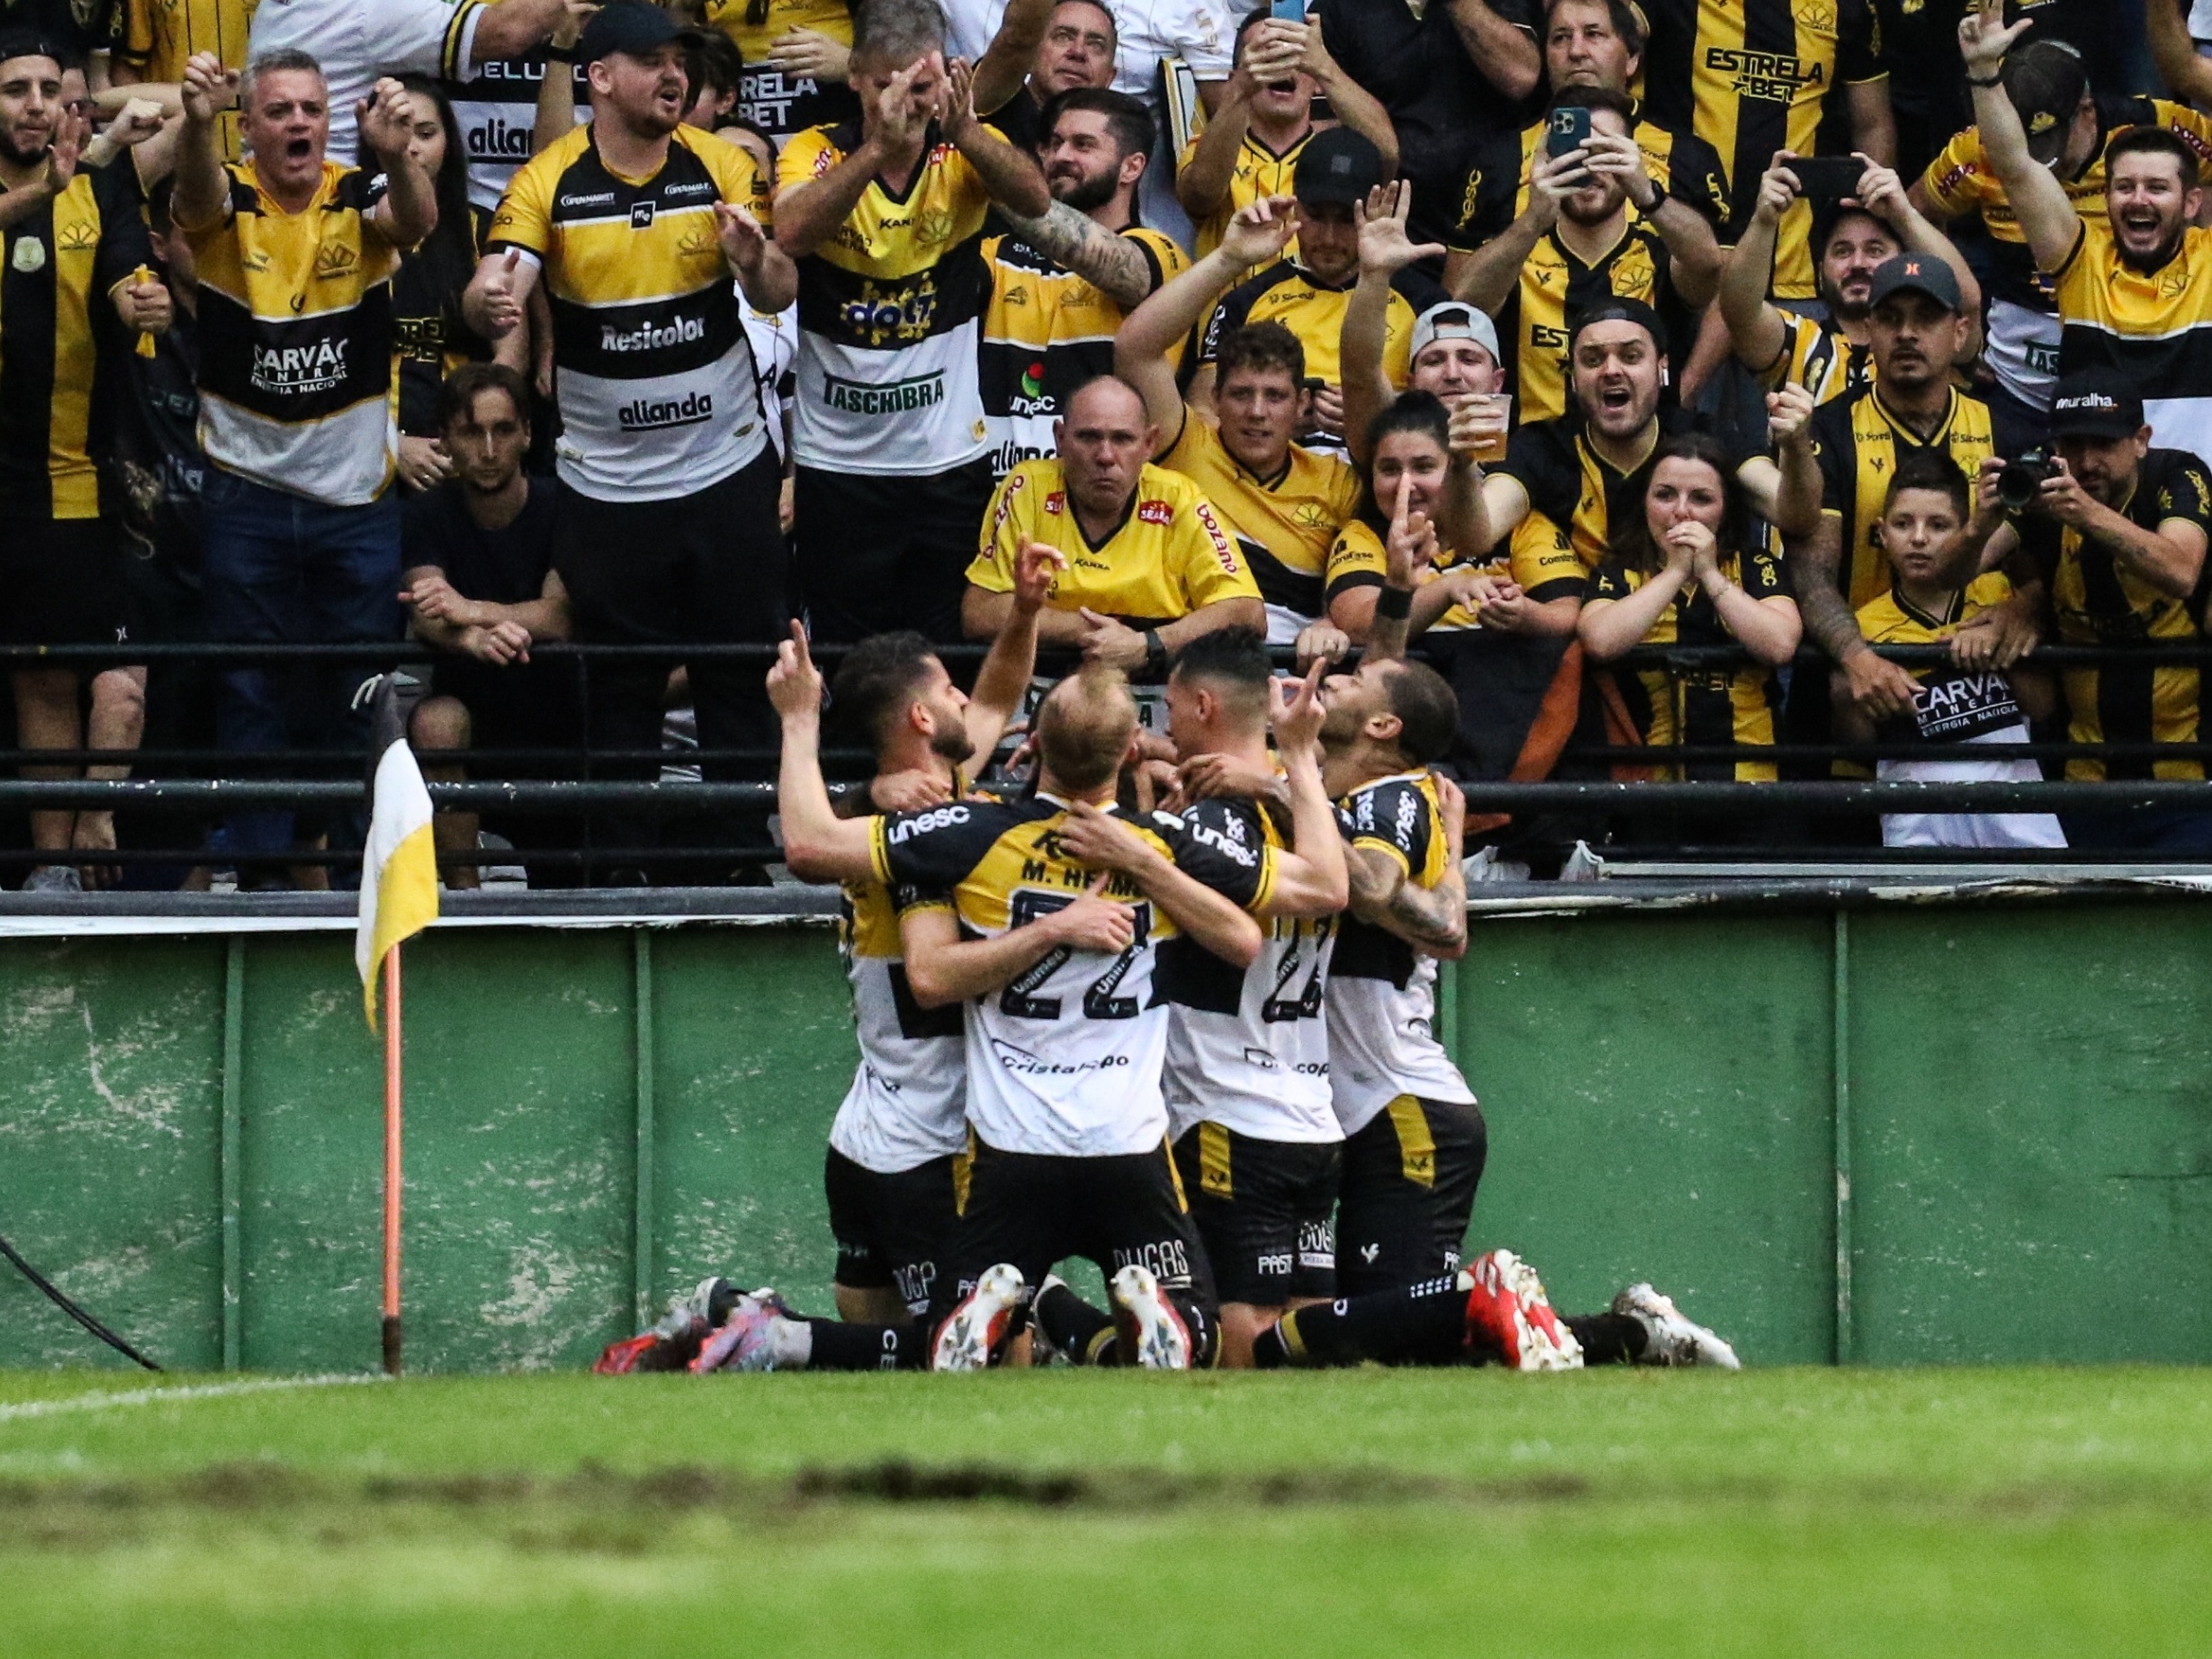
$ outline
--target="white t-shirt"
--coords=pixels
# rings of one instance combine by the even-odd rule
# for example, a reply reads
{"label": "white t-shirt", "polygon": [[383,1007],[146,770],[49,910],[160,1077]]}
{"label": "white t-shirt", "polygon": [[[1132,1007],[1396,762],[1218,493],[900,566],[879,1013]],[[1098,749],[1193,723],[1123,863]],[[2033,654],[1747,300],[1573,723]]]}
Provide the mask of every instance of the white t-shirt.
{"label": "white t-shirt", "polygon": [[484,6],[481,0],[260,0],[248,35],[248,62],[284,48],[307,51],[321,64],[328,87],[330,122],[326,158],[345,167],[358,159],[355,108],[379,77],[413,72],[450,81],[466,81],[473,74],[473,39]]}
{"label": "white t-shirt", "polygon": [[767,428],[780,464],[787,460],[785,428],[786,401],[796,393],[796,370],[799,333],[796,304],[775,313],[761,313],[744,302],[740,293],[746,337],[752,354]]}

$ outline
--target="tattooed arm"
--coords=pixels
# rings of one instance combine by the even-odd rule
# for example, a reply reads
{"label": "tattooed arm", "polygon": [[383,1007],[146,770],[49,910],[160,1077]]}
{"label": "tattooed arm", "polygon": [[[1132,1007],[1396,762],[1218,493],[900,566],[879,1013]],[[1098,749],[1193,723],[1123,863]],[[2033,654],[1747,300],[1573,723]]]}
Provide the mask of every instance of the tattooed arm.
{"label": "tattooed arm", "polygon": [[1081,275],[1124,310],[1133,309],[1149,296],[1160,278],[1156,267],[1138,242],[1109,230],[1078,210],[1056,200],[1043,215],[1034,219],[1009,215],[1009,220],[1022,242]]}
{"label": "tattooed arm", "polygon": [[1350,911],[1355,916],[1396,935],[1424,954],[1455,960],[1466,951],[1465,889],[1458,861],[1454,860],[1435,888],[1424,888],[1408,880],[1401,864],[1372,846],[1349,848]]}

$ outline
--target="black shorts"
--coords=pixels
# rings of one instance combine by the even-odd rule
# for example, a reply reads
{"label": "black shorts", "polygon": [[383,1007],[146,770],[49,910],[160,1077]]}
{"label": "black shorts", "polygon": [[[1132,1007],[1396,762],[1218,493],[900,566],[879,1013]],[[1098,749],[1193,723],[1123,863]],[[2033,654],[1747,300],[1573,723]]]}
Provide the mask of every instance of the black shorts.
{"label": "black shorts", "polygon": [[126,643],[130,637],[131,618],[117,522],[112,518],[62,519],[11,513],[0,544],[0,639],[9,644],[98,645]]}
{"label": "black shorts", "polygon": [[1479,1106],[1399,1096],[1344,1142],[1337,1228],[1337,1294],[1345,1297],[1413,1285],[1456,1270],[1487,1152],[1487,1131]]}
{"label": "black shorts", "polygon": [[1210,1312],[1217,1305],[1209,1270],[1166,1145],[1146,1153],[1082,1158],[1004,1152],[978,1143],[973,1155],[967,1192],[949,1253],[951,1273],[940,1280],[932,1321],[941,1321],[991,1266],[1005,1261],[1018,1268],[1032,1292],[1058,1262],[1078,1256],[1093,1261],[1109,1281],[1125,1265],[1148,1267],[1179,1303]]}
{"label": "black shorts", "polygon": [[1283,1307],[1290,1298],[1327,1299],[1336,1294],[1331,1222],[1342,1167],[1341,1143],[1291,1143],[1254,1139],[1213,1123],[1200,1123],[1174,1143],[1175,1160],[1223,1302],[1265,1307]]}
{"label": "black shorts", "polygon": [[920,1318],[930,1307],[944,1249],[955,1221],[958,1157],[945,1156],[894,1175],[870,1171],[832,1149],[826,1155],[824,1179],[831,1230],[837,1248],[834,1284],[850,1289],[895,1288],[913,1317]]}

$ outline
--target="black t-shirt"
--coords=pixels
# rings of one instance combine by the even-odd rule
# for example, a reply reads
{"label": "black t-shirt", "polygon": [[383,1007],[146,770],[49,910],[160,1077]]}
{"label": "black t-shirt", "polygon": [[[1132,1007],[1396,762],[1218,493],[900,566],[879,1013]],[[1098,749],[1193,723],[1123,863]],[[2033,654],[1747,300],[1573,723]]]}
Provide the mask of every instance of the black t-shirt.
{"label": "black t-shirt", "polygon": [[486,529],[470,516],[463,483],[454,481],[408,500],[404,510],[402,555],[404,568],[435,565],[463,598],[498,604],[521,604],[539,600],[552,560],[557,493],[544,480],[526,480],[529,495],[520,513],[504,528]]}
{"label": "black t-shirt", "polygon": [[118,424],[116,449],[125,484],[124,516],[129,527],[153,545],[157,557],[194,582],[201,564],[201,497],[208,460],[199,440],[199,346],[196,317],[177,305],[170,329],[157,338],[154,356],[129,357],[134,395]]}
{"label": "black t-shirt", "polygon": [[[1462,190],[1477,151],[1496,133],[1518,131],[1541,109],[1541,97],[1509,99],[1477,68],[1459,37],[1447,0],[1432,0],[1418,14],[1402,0],[1318,0],[1325,46],[1346,73],[1383,104],[1393,121],[1399,146],[1399,171],[1415,185],[1408,230],[1416,242],[1445,242],[1460,217]],[[1542,9],[1533,0],[1489,0],[1497,15],[1537,38]]]}

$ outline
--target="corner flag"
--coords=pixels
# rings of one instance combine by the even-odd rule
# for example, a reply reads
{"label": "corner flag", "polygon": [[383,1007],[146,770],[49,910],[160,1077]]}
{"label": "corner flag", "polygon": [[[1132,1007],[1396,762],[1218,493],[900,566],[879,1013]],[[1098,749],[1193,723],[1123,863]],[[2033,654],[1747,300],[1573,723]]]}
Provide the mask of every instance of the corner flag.
{"label": "corner flag", "polygon": [[387,674],[373,691],[372,750],[372,811],[361,879],[355,956],[364,987],[364,1009],[372,1032],[376,1024],[376,977],[386,956],[397,944],[424,929],[438,914],[437,880],[430,802],[420,771],[405,735],[392,679]]}

